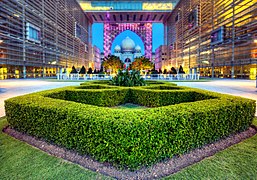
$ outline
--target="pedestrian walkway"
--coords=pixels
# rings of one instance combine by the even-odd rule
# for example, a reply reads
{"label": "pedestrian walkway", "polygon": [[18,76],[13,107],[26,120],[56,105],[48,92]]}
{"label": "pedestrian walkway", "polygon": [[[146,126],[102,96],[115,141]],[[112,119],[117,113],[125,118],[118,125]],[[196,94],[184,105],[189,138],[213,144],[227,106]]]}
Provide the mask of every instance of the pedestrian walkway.
{"label": "pedestrian walkway", "polygon": [[22,79],[18,79],[16,80],[4,80],[0,81],[0,117],[5,116],[4,103],[5,100],[10,98],[13,97],[27,94],[39,91],[57,88],[67,86],[79,85],[82,82],[50,82],[46,80],[32,79],[25,79],[27,80]]}
{"label": "pedestrian walkway", "polygon": [[[178,84],[180,86],[188,86],[190,87],[203,89],[216,92],[238,96],[239,96],[255,100],[257,101],[257,94],[256,81],[254,80],[241,80],[223,79],[218,79],[220,80],[216,80],[208,82],[179,82],[175,83]],[[257,109],[255,115],[257,116]]]}

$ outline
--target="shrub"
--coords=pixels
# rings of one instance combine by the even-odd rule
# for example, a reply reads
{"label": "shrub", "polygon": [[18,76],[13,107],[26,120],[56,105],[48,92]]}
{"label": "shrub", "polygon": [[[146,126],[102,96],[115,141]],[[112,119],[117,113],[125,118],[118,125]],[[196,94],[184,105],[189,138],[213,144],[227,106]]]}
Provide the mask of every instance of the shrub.
{"label": "shrub", "polygon": [[179,74],[185,74],[185,71],[184,71],[182,66],[180,64],[179,70]]}
{"label": "shrub", "polygon": [[88,70],[87,74],[92,74],[93,73],[93,69],[90,67]]}
{"label": "shrub", "polygon": [[140,73],[139,71],[132,71],[131,73],[126,70],[125,72],[119,71],[117,75],[117,76],[114,77],[110,82],[111,85],[120,86],[126,86],[130,87],[137,86],[144,86],[146,85],[144,80],[145,79],[141,78]]}
{"label": "shrub", "polygon": [[109,80],[102,80],[100,81],[89,81],[79,84],[82,85],[95,84],[105,84],[105,85],[109,84]]}
{"label": "shrub", "polygon": [[70,73],[73,74],[77,74],[78,73],[75,67],[76,66],[72,66],[72,69]]}
{"label": "shrub", "polygon": [[84,66],[83,65],[79,72],[79,74],[86,74],[86,70]]}
{"label": "shrub", "polygon": [[[166,85],[159,85],[157,89],[150,89],[147,87],[137,87],[129,88],[123,87],[109,88],[105,85],[93,85],[89,83],[87,87],[68,87],[45,91],[23,96],[12,98],[5,101],[6,116],[10,126],[20,131],[46,140],[69,149],[75,150],[80,153],[89,155],[102,162],[109,162],[116,166],[133,170],[143,166],[149,165],[166,158],[170,158],[219,139],[244,130],[251,124],[255,113],[255,101],[243,98],[226,95],[195,89],[182,87],[178,89],[171,88]],[[162,107],[132,110],[116,109],[97,106],[110,106],[128,101],[154,104]],[[162,106],[167,104],[174,104],[176,105]],[[95,89],[91,87],[98,87],[102,89]]]}
{"label": "shrub", "polygon": [[177,70],[173,67],[171,69],[171,74],[177,74]]}

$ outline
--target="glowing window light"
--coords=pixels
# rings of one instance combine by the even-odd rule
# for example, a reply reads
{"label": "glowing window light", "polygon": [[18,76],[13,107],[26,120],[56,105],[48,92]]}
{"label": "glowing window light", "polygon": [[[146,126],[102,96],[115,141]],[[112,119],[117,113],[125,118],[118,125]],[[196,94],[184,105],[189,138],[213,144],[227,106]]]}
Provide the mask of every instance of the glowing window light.
{"label": "glowing window light", "polygon": [[143,8],[141,9],[146,10],[172,10],[173,8],[173,4],[171,3],[143,3]]}
{"label": "glowing window light", "polygon": [[111,7],[93,7],[91,4],[91,2],[81,2],[80,4],[81,8],[85,11],[89,11],[92,10],[90,11],[95,10],[99,11],[104,10],[110,10]]}

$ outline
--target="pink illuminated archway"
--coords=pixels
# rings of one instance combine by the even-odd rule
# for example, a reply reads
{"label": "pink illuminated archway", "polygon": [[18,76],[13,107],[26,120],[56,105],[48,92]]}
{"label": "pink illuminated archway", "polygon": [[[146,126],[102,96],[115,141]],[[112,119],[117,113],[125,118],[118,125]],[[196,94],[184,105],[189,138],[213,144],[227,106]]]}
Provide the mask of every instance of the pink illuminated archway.
{"label": "pink illuminated archway", "polygon": [[146,24],[138,23],[122,23],[116,24],[104,23],[104,55],[107,56],[110,54],[111,54],[111,47],[113,42],[116,37],[117,36],[124,31],[129,30],[137,34],[142,40],[145,46],[145,56],[151,60],[152,58],[152,23],[144,23]]}

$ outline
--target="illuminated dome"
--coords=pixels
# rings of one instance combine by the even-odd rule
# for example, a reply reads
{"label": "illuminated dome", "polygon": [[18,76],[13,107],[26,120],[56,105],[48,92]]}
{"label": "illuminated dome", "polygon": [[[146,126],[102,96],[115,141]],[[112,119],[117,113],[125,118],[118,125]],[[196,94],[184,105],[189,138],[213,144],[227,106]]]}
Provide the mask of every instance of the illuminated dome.
{"label": "illuminated dome", "polygon": [[135,48],[135,51],[140,52],[141,50],[141,48],[138,44]]}
{"label": "illuminated dome", "polygon": [[115,52],[120,52],[121,51],[121,47],[118,45],[116,45],[114,49]]}
{"label": "illuminated dome", "polygon": [[135,43],[131,38],[127,37],[126,37],[127,38],[123,40],[121,44],[122,51],[134,51],[135,47]]}

